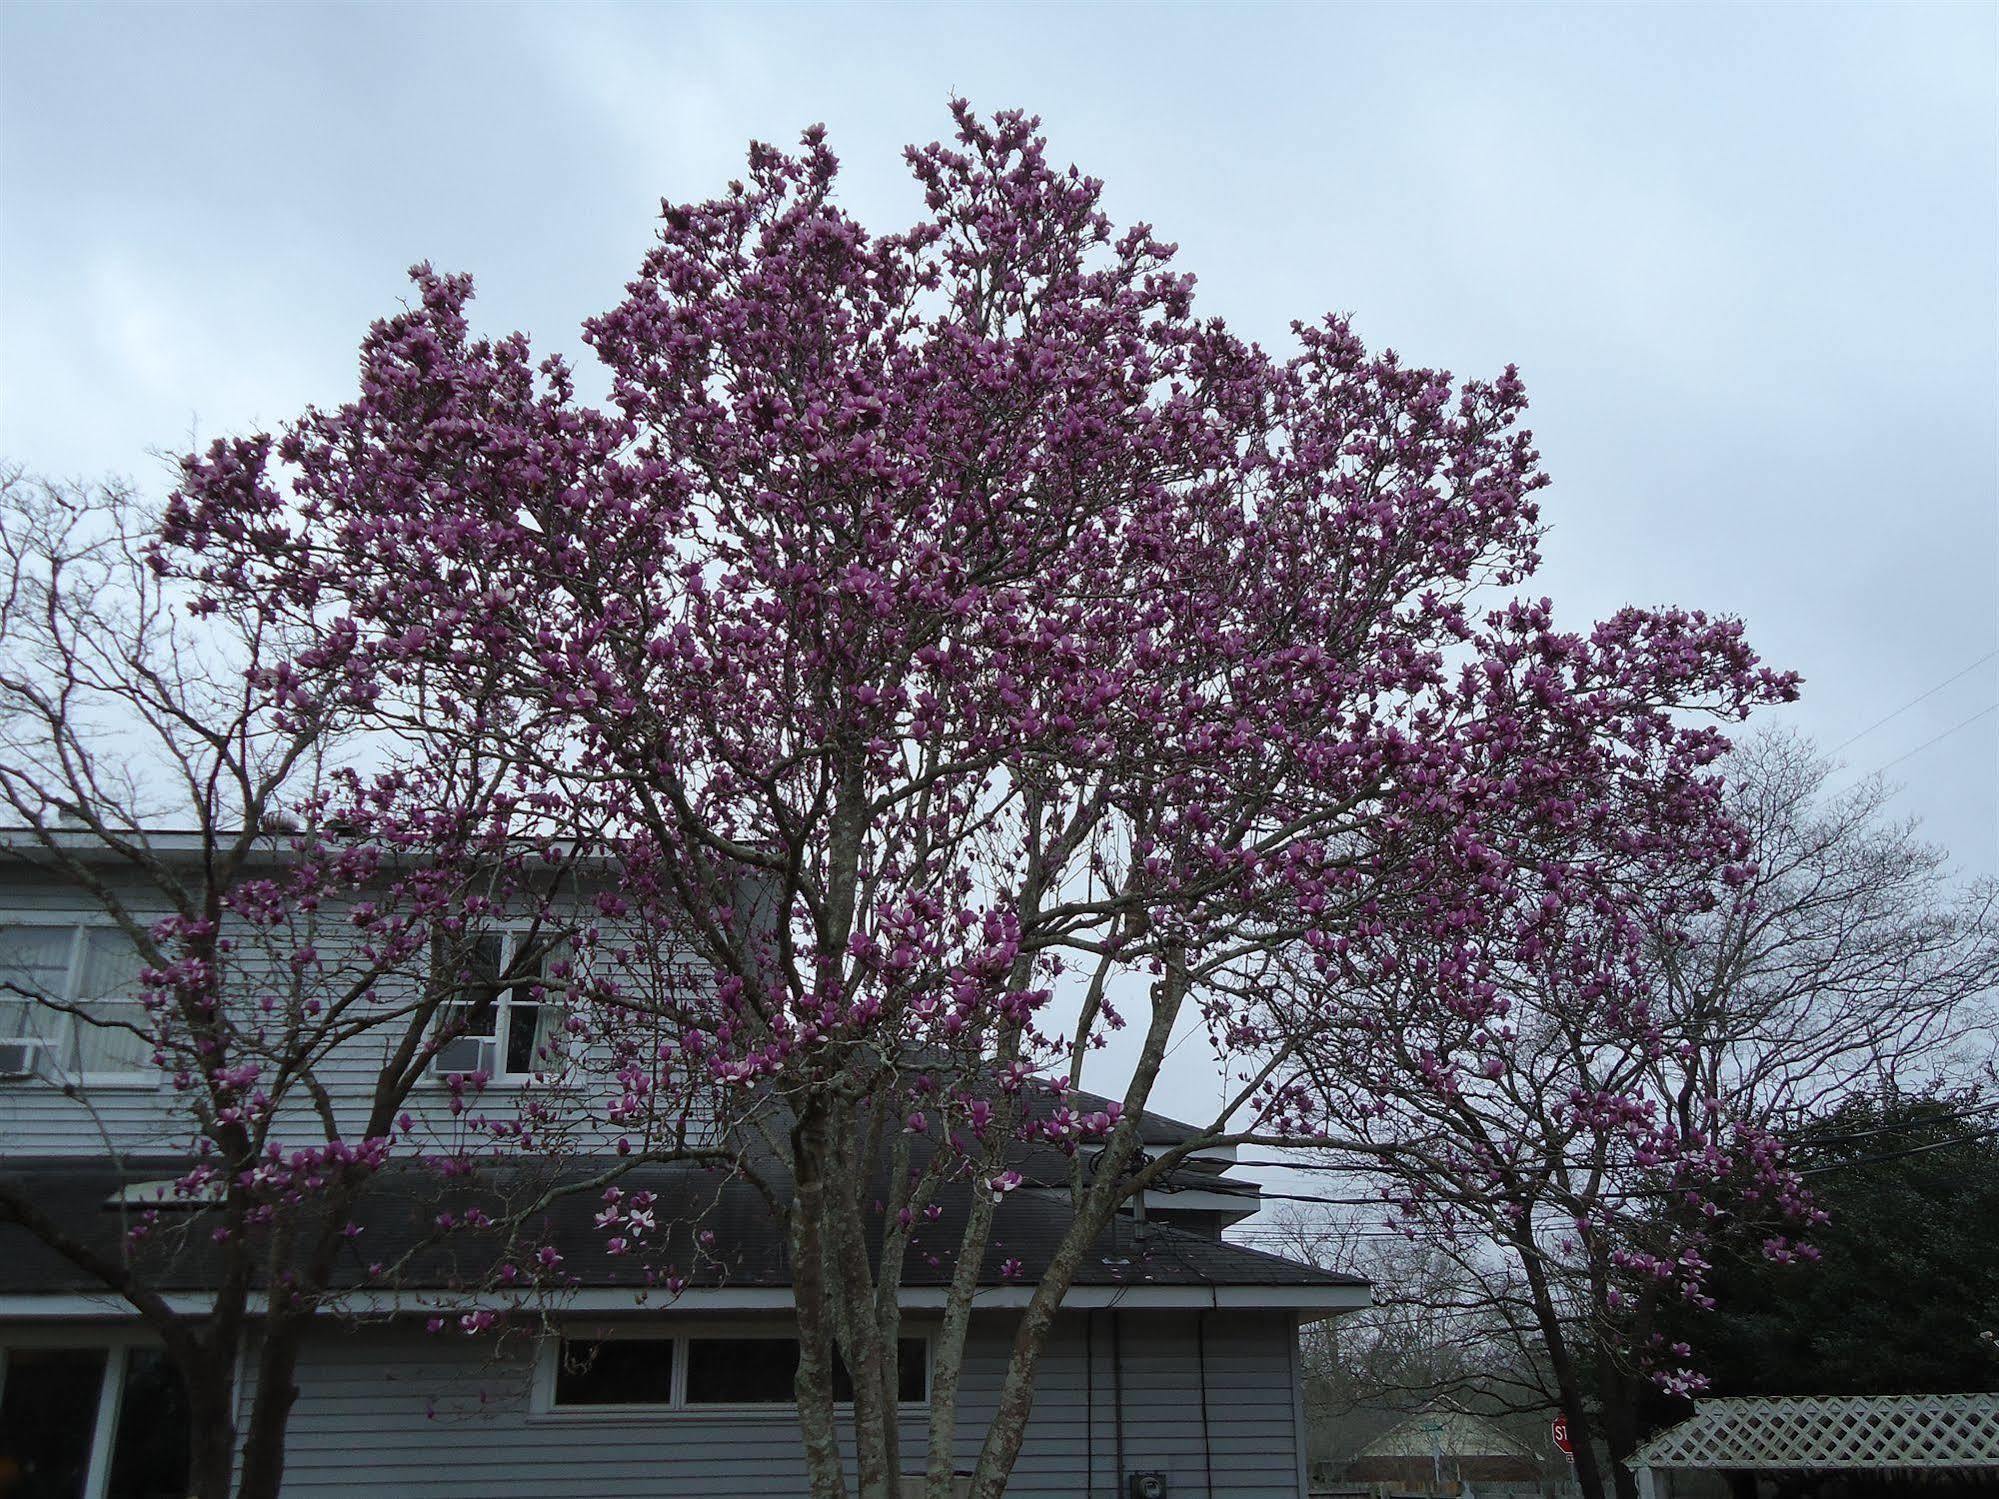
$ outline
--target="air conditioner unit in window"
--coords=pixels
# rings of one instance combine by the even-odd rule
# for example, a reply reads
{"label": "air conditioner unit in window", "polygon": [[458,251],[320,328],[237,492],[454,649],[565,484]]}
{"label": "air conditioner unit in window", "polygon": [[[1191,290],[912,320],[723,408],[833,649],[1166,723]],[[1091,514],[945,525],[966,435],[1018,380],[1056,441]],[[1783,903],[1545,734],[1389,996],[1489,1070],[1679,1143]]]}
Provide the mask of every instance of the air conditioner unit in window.
{"label": "air conditioner unit in window", "polygon": [[35,1076],[40,1072],[46,1052],[46,1042],[38,1038],[18,1038],[0,1041],[0,1079],[21,1079]]}
{"label": "air conditioner unit in window", "polygon": [[451,1040],[440,1047],[433,1060],[432,1069],[437,1075],[466,1074],[481,1071],[491,1075],[495,1072],[496,1042],[493,1037],[465,1036]]}

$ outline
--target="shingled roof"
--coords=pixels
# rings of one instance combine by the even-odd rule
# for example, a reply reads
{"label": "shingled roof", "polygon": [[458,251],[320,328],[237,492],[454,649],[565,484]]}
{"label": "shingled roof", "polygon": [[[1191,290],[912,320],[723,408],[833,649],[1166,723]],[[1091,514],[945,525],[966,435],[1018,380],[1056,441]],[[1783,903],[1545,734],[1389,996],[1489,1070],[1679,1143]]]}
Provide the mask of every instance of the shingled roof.
{"label": "shingled roof", "polygon": [[[557,1246],[566,1283],[581,1287],[641,1288],[669,1267],[691,1287],[782,1288],[791,1284],[788,1244],[762,1196],[750,1183],[696,1166],[674,1164],[636,1166],[617,1180],[622,1193],[652,1192],[657,1226],[636,1252],[610,1253],[611,1232],[595,1226],[602,1189],[568,1190],[534,1213],[524,1227],[522,1244]],[[475,1203],[490,1214],[596,1178],[603,1161],[572,1164],[559,1180],[519,1171],[497,1173],[478,1183],[448,1183],[415,1168],[386,1171],[372,1183],[353,1217],[359,1231],[343,1256],[338,1283],[357,1289],[377,1284],[367,1267],[407,1260],[400,1287],[448,1289],[486,1282],[505,1249],[491,1233],[437,1230],[439,1213],[461,1217]],[[1367,1282],[1159,1223],[1142,1224],[1120,1214],[1092,1246],[1074,1279],[1077,1287],[1364,1287]],[[173,1176],[179,1167],[170,1163],[44,1162],[13,1165],[3,1174],[59,1223],[101,1251],[117,1255],[136,1210],[115,1205],[127,1188]],[[1005,1195],[979,1276],[981,1285],[1032,1284],[1044,1274],[1071,1217],[1065,1191],[1027,1186]],[[156,1242],[133,1248],[153,1284],[165,1290],[199,1291],[212,1283],[218,1258],[199,1210],[165,1210]],[[0,1227],[0,1295],[94,1291],[96,1282],[17,1227]],[[949,1283],[971,1203],[971,1189],[960,1184],[938,1194],[939,1217],[920,1224],[904,1268],[904,1287],[941,1287]],[[1019,1261],[1015,1274],[1001,1273],[1007,1261]]]}

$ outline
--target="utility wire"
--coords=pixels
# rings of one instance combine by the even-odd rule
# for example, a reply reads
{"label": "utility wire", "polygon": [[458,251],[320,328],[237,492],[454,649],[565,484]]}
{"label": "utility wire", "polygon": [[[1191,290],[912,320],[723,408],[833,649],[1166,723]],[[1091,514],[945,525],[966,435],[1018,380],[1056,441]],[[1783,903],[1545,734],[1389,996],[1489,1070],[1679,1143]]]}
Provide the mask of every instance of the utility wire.
{"label": "utility wire", "polygon": [[[1964,1121],[1999,1111],[1999,1099],[1967,1108],[1941,1111],[1858,1129],[1828,1132],[1813,1131],[1808,1126],[1780,1136],[1786,1145],[1796,1150],[1807,1150],[1824,1145]],[[1258,1168],[1359,1175],[1367,1175],[1380,1169],[1367,1162],[1296,1161],[1256,1159],[1234,1163],[1240,1169]],[[1338,1199],[1328,1197],[1315,1200],[1352,1205],[1370,1205],[1380,1202],[1379,1198],[1358,1198]],[[1517,1169],[1543,1169],[1536,1167],[1518,1167]]]}
{"label": "utility wire", "polygon": [[[1999,1127],[1984,1129],[1891,1151],[1797,1168],[1797,1175],[1808,1176],[1878,1164],[1999,1136]],[[1340,1206],[1392,1206],[1379,1197],[1344,1197],[1259,1191],[1259,1201],[1279,1201]],[[1598,1201],[1627,1200],[1676,1195],[1687,1188],[1650,1188],[1592,1194]],[[1286,1234],[1290,1231],[1278,1225],[1245,1230],[1254,1233]],[[1943,1122],[1940,1118],[1933,1116],[1923,1121],[1912,1121],[1910,1126]],[[1402,1236],[1399,1230],[1382,1231],[1391,1236]],[[1807,1147],[1819,1141],[1809,1140],[1796,1142]],[[1854,1132],[1853,1137],[1881,1131]],[[1837,1139],[1843,1137],[1827,1136],[1823,1139]]]}
{"label": "utility wire", "polygon": [[1994,649],[1964,668],[1927,690],[1919,696],[1869,725],[1834,747],[1828,754],[1835,754],[1933,696],[1979,667],[1999,657],[1999,649]]}
{"label": "utility wire", "polygon": [[1999,1111],[1999,1100],[1964,1109],[1937,1112],[1858,1129],[1834,1132],[1813,1132],[1808,1126],[1786,1138],[1789,1144],[1809,1147],[1961,1121]]}
{"label": "utility wire", "polygon": [[1995,702],[1948,729],[1872,771],[1868,775],[1879,775],[1946,738],[1951,736],[1999,709],[1999,702]]}
{"label": "utility wire", "polygon": [[1836,1161],[1799,1169],[1798,1175],[1805,1176],[1896,1160],[1928,1152],[1999,1136],[1999,1128],[1975,1131],[1941,1140],[1931,1141],[1894,1151],[1847,1161]]}

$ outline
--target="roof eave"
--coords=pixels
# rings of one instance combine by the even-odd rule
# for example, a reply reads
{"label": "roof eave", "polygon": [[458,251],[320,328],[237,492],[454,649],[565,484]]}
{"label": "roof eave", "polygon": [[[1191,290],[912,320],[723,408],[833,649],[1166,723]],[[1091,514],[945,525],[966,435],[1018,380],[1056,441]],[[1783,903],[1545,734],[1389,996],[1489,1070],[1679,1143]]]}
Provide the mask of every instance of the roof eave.
{"label": "roof eave", "polygon": [[[1367,1285],[1150,1285],[1074,1286],[1062,1302],[1063,1309],[1292,1311],[1304,1321],[1320,1320],[1370,1306],[1372,1296]],[[689,1287],[673,1297],[634,1287],[583,1287],[556,1294],[534,1304],[557,1315],[671,1310],[682,1314],[789,1310],[794,1300],[789,1287]],[[109,1293],[69,1291],[0,1295],[0,1321],[124,1320],[139,1315],[122,1299]],[[463,1309],[473,1304],[491,1306],[503,1298],[463,1296],[411,1287],[400,1291],[360,1290],[337,1295],[329,1310],[334,1314],[411,1315]],[[981,1287],[974,1295],[974,1311],[1025,1309],[1036,1288],[1023,1284]],[[906,1311],[942,1311],[949,1293],[946,1287],[907,1286],[898,1300]],[[163,1297],[173,1311],[198,1315],[212,1304],[213,1296],[198,1292],[177,1292]]]}

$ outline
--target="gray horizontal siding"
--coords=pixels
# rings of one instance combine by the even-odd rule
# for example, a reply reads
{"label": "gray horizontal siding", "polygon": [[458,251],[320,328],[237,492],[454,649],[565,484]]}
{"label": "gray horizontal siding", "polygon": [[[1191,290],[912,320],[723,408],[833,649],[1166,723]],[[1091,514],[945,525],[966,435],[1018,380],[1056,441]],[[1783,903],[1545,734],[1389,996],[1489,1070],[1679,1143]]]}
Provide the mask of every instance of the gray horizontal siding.
{"label": "gray horizontal siding", "polygon": [[[288,1449],[286,1499],[392,1493],[438,1499],[591,1499],[611,1493],[693,1499],[788,1499],[808,1493],[795,1423],[789,1416],[676,1414],[616,1421],[534,1418],[530,1413],[531,1355],[525,1346],[496,1358],[465,1342],[380,1328],[328,1334],[315,1342],[301,1369]],[[1209,1314],[1205,1449],[1193,1314],[1117,1313],[1121,1331],[1125,1471],[1164,1470],[1173,1495],[1218,1499],[1298,1499],[1298,1436],[1291,1380],[1292,1325],[1288,1314]],[[1114,1499],[1125,1491],[1116,1463],[1118,1436],[1109,1313],[1097,1313],[1092,1342],[1080,1313],[1063,1318],[1040,1372],[1034,1412],[1010,1493],[1037,1499]],[[994,1408],[1010,1343],[1008,1323],[981,1318],[967,1353],[956,1460],[969,1468]],[[904,1469],[922,1469],[926,1425],[919,1416],[904,1424]]]}
{"label": "gray horizontal siding", "polygon": [[[7,1157],[174,1153],[187,1147],[191,1131],[181,1099],[163,1080],[157,1085],[112,1084],[66,1091],[50,1079],[0,1080],[0,1149]],[[403,1031],[400,1023],[362,1034],[320,1062],[314,1071],[330,1095],[339,1125],[351,1138],[360,1134],[377,1077]],[[103,925],[104,919],[87,894],[17,865],[0,867],[0,924],[12,916],[38,924],[60,916]],[[576,1096],[586,1101],[563,1109],[565,1144],[582,1151],[610,1149],[621,1131],[602,1120],[603,1107],[619,1095],[607,1053],[597,1049],[582,1058]],[[281,937],[271,966],[279,968],[290,951],[309,941],[319,954],[331,983],[364,970],[358,937],[341,902],[330,902],[291,937]],[[466,1138],[448,1110],[448,1090],[426,1082],[406,1102],[421,1143],[439,1149]],[[282,1112],[275,1138],[287,1149],[324,1140],[324,1129],[301,1090]],[[516,1117],[521,1087],[502,1083],[488,1088],[476,1107],[494,1120]],[[127,879],[116,890],[134,911],[151,909],[145,895]],[[395,1003],[398,982],[392,976],[380,985],[386,1004]],[[240,929],[234,933],[250,952],[250,936]]]}

